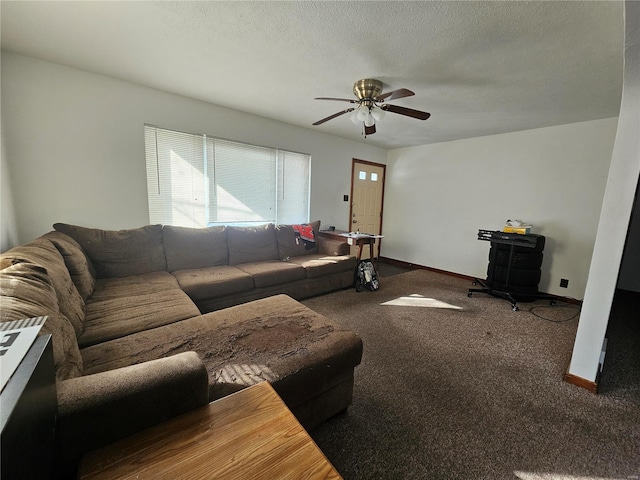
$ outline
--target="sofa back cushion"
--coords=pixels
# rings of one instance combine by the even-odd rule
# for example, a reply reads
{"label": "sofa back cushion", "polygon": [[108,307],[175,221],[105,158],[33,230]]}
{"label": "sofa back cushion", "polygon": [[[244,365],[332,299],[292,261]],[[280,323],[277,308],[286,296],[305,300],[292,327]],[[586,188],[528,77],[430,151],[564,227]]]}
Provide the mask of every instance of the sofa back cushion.
{"label": "sofa back cushion", "polygon": [[21,263],[30,263],[43,267],[54,289],[58,305],[51,305],[52,310],[58,309],[71,323],[77,336],[82,335],[84,328],[85,304],[72,279],[61,254],[49,240],[43,236],[27,244],[16,247],[6,252],[1,255],[3,266]]}
{"label": "sofa back cushion", "polygon": [[316,241],[312,243],[309,243],[298,237],[292,225],[279,225],[276,229],[276,235],[280,260],[284,260],[293,257],[317,253],[318,249],[317,235],[319,230],[320,222],[319,220],[306,225],[311,225]]}
{"label": "sofa back cushion", "polygon": [[150,225],[135,229],[113,231],[89,228],[59,223],[55,223],[54,229],[75,239],[86,253],[95,267],[97,278],[123,277],[143,274],[155,271],[166,271],[166,261],[163,246],[162,225]]}
{"label": "sofa back cushion", "polygon": [[49,317],[39,332],[52,334],[52,338],[54,362],[57,380],[63,380],[82,375],[82,358],[80,354],[75,332],[69,320],[58,310],[57,296],[47,271],[44,267],[26,262],[12,263],[4,259],[0,263],[0,293],[1,297],[0,322],[43,316]]}
{"label": "sofa back cushion", "polygon": [[84,301],[93,293],[96,283],[96,272],[93,264],[81,247],[74,239],[67,235],[60,232],[53,231],[46,234],[42,237],[49,240],[61,254],[63,258],[72,280]]}
{"label": "sofa back cushion", "polygon": [[235,265],[246,263],[268,260],[275,260],[279,259],[275,228],[273,224],[267,224],[262,226],[252,227],[228,227],[228,237],[229,265]]}
{"label": "sofa back cushion", "polygon": [[209,267],[228,264],[227,232],[226,227],[222,226],[203,228],[194,228],[164,225],[163,230],[163,240],[168,272]]}

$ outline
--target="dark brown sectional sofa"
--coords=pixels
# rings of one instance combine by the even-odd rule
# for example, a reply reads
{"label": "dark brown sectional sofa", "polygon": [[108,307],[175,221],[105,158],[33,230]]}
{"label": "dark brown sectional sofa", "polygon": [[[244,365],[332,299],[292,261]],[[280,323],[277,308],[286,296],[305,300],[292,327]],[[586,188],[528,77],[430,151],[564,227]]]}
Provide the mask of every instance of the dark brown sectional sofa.
{"label": "dark brown sectional sofa", "polygon": [[354,368],[361,362],[362,342],[358,336],[301,304],[299,299],[351,286],[356,262],[345,244],[316,235],[316,244],[302,241],[289,224],[280,226],[188,228],[154,225],[116,232],[56,223],[54,230],[27,244],[12,249],[0,255],[1,321],[47,315],[48,319],[41,331],[52,334],[58,402],[57,438],[59,446],[57,472],[62,476],[70,475],[82,453],[260,381],[269,381],[303,425],[309,428],[347,408],[352,398]]}

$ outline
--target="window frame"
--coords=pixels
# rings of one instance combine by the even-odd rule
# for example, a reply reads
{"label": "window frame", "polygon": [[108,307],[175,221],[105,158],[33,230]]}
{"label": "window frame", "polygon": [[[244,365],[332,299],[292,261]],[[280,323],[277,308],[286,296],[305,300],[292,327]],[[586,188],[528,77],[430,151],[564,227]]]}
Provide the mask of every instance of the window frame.
{"label": "window frame", "polygon": [[[269,223],[308,223],[310,219],[311,177],[311,154],[246,143],[205,134],[185,132],[144,123],[144,144],[147,175],[147,194],[149,218],[150,223],[195,227],[205,227],[219,225],[257,225]],[[243,170],[233,172],[233,155],[242,160],[245,147],[247,157],[263,154],[272,156],[273,161],[263,169],[249,186],[243,184]],[[270,179],[265,185],[264,191],[273,190],[273,199],[264,204],[265,198],[255,197],[255,189],[262,190],[261,181],[268,174]],[[227,193],[228,203],[221,207],[219,195],[223,186],[232,191]],[[245,212],[234,219],[229,216],[234,201],[238,212]],[[194,146],[192,155],[188,147],[189,141],[202,144],[202,148]],[[217,155],[226,148],[232,153],[226,157]],[[227,176],[216,174],[216,169],[227,169]],[[171,139],[178,141],[179,145],[168,145]],[[200,191],[200,182],[206,184],[204,192]],[[180,178],[175,178],[174,169],[182,174]],[[247,175],[251,176],[250,167],[245,166]],[[248,197],[253,197],[253,210]],[[267,210],[272,210],[273,215],[266,215]],[[202,210],[204,213],[185,213]],[[186,198],[178,198],[181,193]],[[260,167],[264,164],[253,164]]]}

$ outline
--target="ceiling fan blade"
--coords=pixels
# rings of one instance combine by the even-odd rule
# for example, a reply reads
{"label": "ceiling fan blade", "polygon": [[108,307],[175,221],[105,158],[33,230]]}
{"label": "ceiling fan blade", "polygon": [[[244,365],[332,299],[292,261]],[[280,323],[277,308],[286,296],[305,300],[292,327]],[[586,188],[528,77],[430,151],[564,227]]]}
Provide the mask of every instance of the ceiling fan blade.
{"label": "ceiling fan blade", "polygon": [[379,96],[374,101],[379,102],[386,100],[393,100],[406,97],[415,95],[415,93],[407,89],[404,88],[388,92],[387,92]]}
{"label": "ceiling fan blade", "polygon": [[349,108],[325,118],[318,121],[312,124],[312,125],[316,126],[326,122],[344,114],[348,113],[354,110],[354,108]]}
{"label": "ceiling fan blade", "polygon": [[428,119],[432,115],[429,113],[399,106],[387,104],[383,104],[380,108],[387,111],[407,116],[422,120]]}
{"label": "ceiling fan blade", "polygon": [[337,98],[329,97],[317,97],[314,99],[319,100],[324,100],[339,101],[343,101],[351,103],[356,103],[359,101],[352,99]]}
{"label": "ceiling fan blade", "polygon": [[365,135],[370,135],[376,133],[376,129],[375,124],[371,126],[370,127],[365,125],[364,130]]}

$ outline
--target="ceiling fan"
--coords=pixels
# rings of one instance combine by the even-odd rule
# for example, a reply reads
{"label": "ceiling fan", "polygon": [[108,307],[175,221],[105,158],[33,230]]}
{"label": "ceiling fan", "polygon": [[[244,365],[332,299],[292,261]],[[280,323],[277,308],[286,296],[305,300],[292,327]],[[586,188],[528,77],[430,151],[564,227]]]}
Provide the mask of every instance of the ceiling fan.
{"label": "ceiling fan", "polygon": [[414,92],[404,88],[387,92],[382,95],[383,83],[375,79],[363,79],[355,82],[353,88],[353,92],[357,99],[349,99],[326,97],[317,97],[316,100],[324,100],[343,101],[358,105],[339,112],[313,123],[316,126],[326,122],[347,113],[352,112],[351,119],[354,124],[362,123],[364,136],[370,135],[376,132],[375,122],[381,120],[387,111],[407,116],[421,120],[426,120],[432,115],[429,113],[395,105],[386,104],[385,101],[398,99],[414,95]]}

